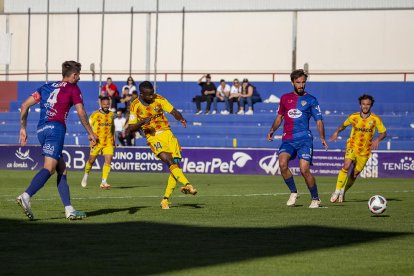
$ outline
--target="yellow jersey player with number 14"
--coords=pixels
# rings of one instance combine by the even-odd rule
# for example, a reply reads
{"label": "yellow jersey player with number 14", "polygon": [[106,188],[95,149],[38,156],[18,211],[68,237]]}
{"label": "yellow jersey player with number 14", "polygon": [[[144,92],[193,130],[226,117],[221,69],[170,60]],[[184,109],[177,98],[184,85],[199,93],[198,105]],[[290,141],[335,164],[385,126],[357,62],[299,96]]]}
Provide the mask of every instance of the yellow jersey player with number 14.
{"label": "yellow jersey player with number 14", "polygon": [[[351,114],[338,128],[333,134],[330,139],[331,142],[338,138],[338,133],[344,130],[347,126],[352,125],[351,135],[347,141],[345,157],[343,166],[339,172],[335,191],[332,195],[330,201],[333,203],[338,202],[343,203],[345,192],[353,185],[357,177],[364,168],[370,156],[372,150],[378,149],[379,143],[382,140],[386,137],[386,130],[380,117],[370,112],[374,102],[373,96],[365,94],[359,97],[360,108],[360,112]],[[377,138],[373,141],[375,130],[378,130],[379,134]],[[347,174],[353,164],[353,168],[349,176]]]}
{"label": "yellow jersey player with number 14", "polygon": [[180,121],[183,126],[186,127],[186,122],[181,113],[176,110],[164,97],[155,94],[152,83],[145,81],[139,85],[140,94],[138,98],[133,101],[130,108],[129,124],[128,129],[129,132],[134,132],[141,129],[147,139],[147,143],[154,154],[166,164],[170,168],[170,173],[166,190],[161,203],[161,209],[169,209],[170,204],[169,199],[176,185],[177,181],[183,184],[181,192],[194,195],[198,192],[190,183],[181,170],[179,164],[182,158],[181,153],[181,148],[177,139],[172,133],[167,119],[164,112],[172,114],[177,121]]}
{"label": "yellow jersey player with number 14", "polygon": [[102,178],[100,188],[105,189],[111,188],[107,181],[111,168],[111,164],[114,153],[115,142],[114,133],[114,113],[109,110],[110,106],[110,101],[109,97],[100,97],[101,108],[98,110],[92,113],[89,120],[94,132],[98,137],[98,143],[94,145],[91,144],[90,156],[86,163],[85,168],[84,175],[81,184],[82,188],[86,188],[88,176],[93,165],[98,155],[103,154],[105,161],[102,170]]}

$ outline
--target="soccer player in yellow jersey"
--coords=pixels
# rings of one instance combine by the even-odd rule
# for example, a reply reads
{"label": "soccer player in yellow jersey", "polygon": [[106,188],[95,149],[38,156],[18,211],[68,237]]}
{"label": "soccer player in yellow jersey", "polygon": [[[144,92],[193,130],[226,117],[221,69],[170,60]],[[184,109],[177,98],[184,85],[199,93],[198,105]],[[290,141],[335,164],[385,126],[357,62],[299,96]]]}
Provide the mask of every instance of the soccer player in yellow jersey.
{"label": "soccer player in yellow jersey", "polygon": [[90,156],[86,163],[85,168],[84,175],[81,184],[81,186],[85,188],[87,185],[87,181],[89,173],[98,155],[101,154],[103,155],[105,160],[102,171],[102,180],[99,188],[105,189],[109,189],[111,186],[107,183],[107,179],[111,168],[111,163],[114,153],[115,142],[114,135],[114,113],[109,110],[110,106],[110,101],[109,97],[100,97],[101,108],[90,115],[89,120],[95,134],[97,135],[99,140],[97,144],[93,145],[91,144]]}
{"label": "soccer player in yellow jersey", "polygon": [[[343,131],[347,126],[352,125],[351,135],[347,141],[344,163],[338,175],[335,192],[332,195],[330,200],[332,203],[344,201],[345,192],[353,185],[357,177],[365,166],[370,156],[371,150],[378,150],[379,142],[386,137],[386,130],[380,117],[370,112],[374,102],[373,96],[365,94],[359,97],[360,108],[360,112],[354,113],[347,118],[344,123],[340,125],[328,141],[333,141],[337,139],[339,132]],[[377,138],[373,140],[376,128],[379,134]],[[353,165],[353,168],[348,176],[351,165]]]}
{"label": "soccer player in yellow jersey", "polygon": [[139,84],[139,97],[131,103],[128,130],[130,132],[134,132],[141,129],[147,140],[147,143],[155,155],[165,163],[170,169],[170,173],[165,193],[160,205],[162,209],[169,209],[169,199],[178,181],[183,185],[181,192],[194,195],[198,192],[189,182],[178,165],[181,159],[181,148],[177,139],[172,133],[167,119],[164,112],[172,114],[176,120],[180,122],[185,128],[187,122],[183,117],[181,113],[174,108],[164,97],[154,94],[154,89],[152,83],[147,80]]}

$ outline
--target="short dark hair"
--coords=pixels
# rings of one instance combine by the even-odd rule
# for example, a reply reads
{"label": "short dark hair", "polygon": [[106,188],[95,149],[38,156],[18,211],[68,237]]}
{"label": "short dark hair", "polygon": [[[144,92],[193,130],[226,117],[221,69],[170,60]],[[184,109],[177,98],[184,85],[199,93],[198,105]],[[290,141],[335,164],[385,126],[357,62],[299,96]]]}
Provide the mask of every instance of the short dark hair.
{"label": "short dark hair", "polygon": [[367,99],[369,99],[371,102],[371,106],[373,106],[375,101],[373,97],[373,96],[366,94],[361,95],[358,99],[359,101],[359,104],[361,104],[361,101]]}
{"label": "short dark hair", "polygon": [[225,81],[226,80],[222,79],[221,78],[220,83],[225,82]]}
{"label": "short dark hair", "polygon": [[79,62],[73,61],[66,61],[62,63],[62,76],[64,77],[68,77],[72,74],[74,73],[78,73],[79,74],[81,70],[81,65]]}
{"label": "short dark hair", "polygon": [[308,76],[304,70],[302,69],[296,69],[298,70],[294,70],[290,75],[291,80],[292,82],[298,78],[304,76],[305,76],[305,80],[307,80]]}
{"label": "short dark hair", "polygon": [[244,78],[242,82],[244,83],[248,83],[250,81],[246,78]]}
{"label": "short dark hair", "polygon": [[138,96],[138,92],[135,90],[130,94]]}
{"label": "short dark hair", "polygon": [[206,78],[211,79],[211,75],[209,73],[208,75],[207,73]]}
{"label": "short dark hair", "polygon": [[101,103],[103,100],[108,100],[109,102],[110,98],[107,96],[101,96],[100,99]]}
{"label": "short dark hair", "polygon": [[139,87],[139,91],[142,92],[144,92],[142,91],[146,89],[151,90],[151,89],[153,90],[154,88],[151,82],[147,81],[144,81],[140,83]]}

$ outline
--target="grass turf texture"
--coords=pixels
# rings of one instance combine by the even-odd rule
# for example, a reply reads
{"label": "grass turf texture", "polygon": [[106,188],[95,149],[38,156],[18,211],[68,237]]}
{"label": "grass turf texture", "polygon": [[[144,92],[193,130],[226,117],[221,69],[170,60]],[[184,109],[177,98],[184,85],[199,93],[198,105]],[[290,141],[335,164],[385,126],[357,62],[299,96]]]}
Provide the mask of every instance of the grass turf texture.
{"label": "grass turf texture", "polygon": [[[0,171],[0,252],[1,274],[23,274],[98,275],[109,274],[128,275],[160,274],[177,275],[341,275],[412,275],[414,267],[414,222],[413,217],[414,197],[414,182],[408,179],[359,179],[347,195],[345,204],[329,204],[330,193],[334,190],[335,178],[321,177],[317,178],[321,199],[327,208],[309,209],[310,197],[302,178],[296,177],[297,186],[301,194],[297,207],[290,208],[285,205],[288,198],[287,188],[279,176],[203,175],[187,175],[199,192],[197,196],[181,195],[178,185],[171,199],[172,205],[170,210],[162,210],[159,206],[165,187],[168,175],[148,173],[111,173],[109,180],[113,188],[109,190],[99,190],[100,172],[94,172],[90,175],[87,190],[80,187],[82,172],[70,172],[68,179],[71,188],[72,202],[75,208],[87,212],[88,217],[81,221],[66,221],[56,187],[56,176],[52,177],[42,190],[32,199],[32,207],[36,221],[29,221],[13,199],[24,190],[35,173],[31,171]],[[388,209],[383,215],[375,216],[368,211],[367,199],[374,194],[380,194],[388,198]]]}

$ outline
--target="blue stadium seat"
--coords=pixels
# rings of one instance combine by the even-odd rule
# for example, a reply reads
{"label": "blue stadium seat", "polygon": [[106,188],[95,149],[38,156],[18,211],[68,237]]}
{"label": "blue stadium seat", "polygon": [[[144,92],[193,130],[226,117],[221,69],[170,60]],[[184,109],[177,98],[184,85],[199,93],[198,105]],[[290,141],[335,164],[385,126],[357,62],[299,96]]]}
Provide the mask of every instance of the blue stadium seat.
{"label": "blue stadium seat", "polygon": [[[234,138],[238,147],[249,148],[278,148],[280,144],[279,138],[271,143],[267,141],[266,136],[269,129],[275,118],[278,104],[270,103],[255,103],[253,116],[227,115],[195,115],[195,104],[191,101],[194,96],[199,94],[200,88],[195,82],[158,82],[157,87],[157,92],[168,99],[176,108],[181,111],[188,122],[188,128],[183,128],[171,115],[167,114],[171,127],[183,147],[233,147]],[[373,111],[382,118],[387,129],[388,137],[380,145],[380,149],[387,149],[387,141],[392,150],[414,150],[414,130],[411,126],[414,122],[414,83],[390,82],[308,82],[307,89],[318,98],[323,113],[327,139],[346,118],[350,114],[359,111],[358,96],[364,93],[372,94],[376,100]],[[36,89],[41,86],[44,82],[18,82],[18,100],[10,104],[10,112],[0,113],[0,142],[6,144],[14,144],[18,143],[19,127],[19,109],[22,102]],[[89,145],[89,141],[83,127],[80,123],[73,107],[67,119],[67,134],[65,144]],[[98,82],[79,82],[83,95],[85,108],[89,115],[98,108],[97,98],[98,92]],[[281,95],[291,90],[291,83],[259,82],[255,84],[264,101],[272,94],[281,97]],[[28,124],[29,144],[38,144],[36,130],[39,114],[33,106],[29,115]],[[343,149],[350,131],[349,127],[339,135],[343,138],[329,144],[330,149]],[[311,120],[311,129],[314,135],[315,143],[315,149],[322,149],[315,124]],[[143,146],[147,145],[145,139],[137,139],[136,144]],[[219,110],[224,109],[224,103],[219,103]],[[278,130],[275,134],[280,137],[282,130]],[[116,82],[119,88],[125,83]]]}

